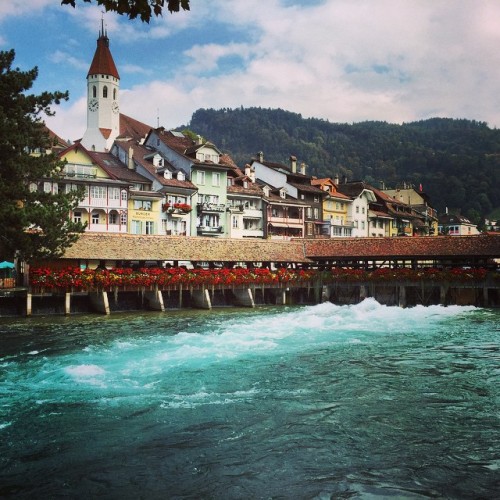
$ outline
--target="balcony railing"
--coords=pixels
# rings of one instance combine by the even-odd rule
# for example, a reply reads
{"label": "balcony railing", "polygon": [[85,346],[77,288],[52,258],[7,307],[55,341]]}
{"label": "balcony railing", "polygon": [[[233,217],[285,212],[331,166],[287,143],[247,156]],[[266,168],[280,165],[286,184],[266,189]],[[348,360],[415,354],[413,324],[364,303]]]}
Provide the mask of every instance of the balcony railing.
{"label": "balcony railing", "polygon": [[197,226],[197,233],[200,234],[219,234],[224,232],[224,230],[223,226],[213,226],[215,227],[209,226]]}
{"label": "balcony railing", "polygon": [[225,212],[226,208],[226,204],[206,203],[198,203],[197,205],[197,209],[198,213],[203,212]]}

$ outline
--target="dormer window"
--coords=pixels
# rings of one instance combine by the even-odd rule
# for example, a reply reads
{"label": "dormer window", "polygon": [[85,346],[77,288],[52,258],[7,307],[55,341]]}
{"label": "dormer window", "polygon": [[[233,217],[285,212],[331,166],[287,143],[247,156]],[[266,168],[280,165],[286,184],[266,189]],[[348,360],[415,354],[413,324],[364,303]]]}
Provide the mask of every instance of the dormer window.
{"label": "dormer window", "polygon": [[281,189],[280,192],[280,197],[283,199],[287,198],[286,197],[286,191],[285,189]]}
{"label": "dormer window", "polygon": [[177,180],[182,181],[184,181],[186,177],[184,172],[183,171],[179,171],[177,174]]}
{"label": "dormer window", "polygon": [[270,193],[270,189],[269,186],[263,186],[263,191],[266,197],[268,197]]}
{"label": "dormer window", "polygon": [[172,172],[167,169],[167,170],[164,171],[164,175],[163,173],[165,179],[172,179]]}
{"label": "dormer window", "polygon": [[162,157],[158,154],[156,154],[153,158],[153,164],[155,167],[159,167],[163,166],[164,162]]}

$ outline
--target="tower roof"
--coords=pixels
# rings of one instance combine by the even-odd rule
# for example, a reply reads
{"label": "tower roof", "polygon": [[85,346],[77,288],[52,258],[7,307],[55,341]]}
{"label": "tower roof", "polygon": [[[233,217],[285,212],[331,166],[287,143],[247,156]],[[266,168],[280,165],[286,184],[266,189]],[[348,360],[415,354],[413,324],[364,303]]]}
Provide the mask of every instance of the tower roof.
{"label": "tower roof", "polygon": [[120,78],[112,56],[109,47],[109,39],[106,34],[103,28],[97,41],[97,46],[87,77],[90,75],[103,74],[112,76],[118,79]]}

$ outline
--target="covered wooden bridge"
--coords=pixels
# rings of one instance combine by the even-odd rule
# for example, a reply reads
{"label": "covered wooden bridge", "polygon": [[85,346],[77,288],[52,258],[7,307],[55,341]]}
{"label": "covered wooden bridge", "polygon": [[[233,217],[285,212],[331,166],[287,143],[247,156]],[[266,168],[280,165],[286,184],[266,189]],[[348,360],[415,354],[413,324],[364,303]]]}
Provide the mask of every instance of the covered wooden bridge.
{"label": "covered wooden bridge", "polygon": [[251,265],[300,266],[316,267],[320,266],[373,268],[382,267],[494,267],[500,264],[500,234],[490,234],[470,236],[405,237],[377,238],[299,239],[289,241],[209,238],[104,234],[86,233],[56,261],[49,263],[56,267],[71,265],[95,267],[100,264],[109,267],[138,263],[143,264],[149,262],[180,264],[185,263],[208,265],[217,264],[231,267],[235,265]]}

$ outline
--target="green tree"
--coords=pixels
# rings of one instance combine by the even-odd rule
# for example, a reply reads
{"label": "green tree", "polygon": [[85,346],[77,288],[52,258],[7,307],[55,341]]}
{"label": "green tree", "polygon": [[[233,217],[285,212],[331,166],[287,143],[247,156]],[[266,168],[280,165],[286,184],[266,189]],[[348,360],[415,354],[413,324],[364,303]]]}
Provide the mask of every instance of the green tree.
{"label": "green tree", "polygon": [[45,257],[61,255],[66,247],[73,243],[84,229],[82,224],[72,222],[69,218],[70,210],[76,206],[82,195],[81,191],[63,192],[45,192],[43,182],[54,183],[59,179],[59,173],[65,165],[52,153],[35,156],[33,152],[44,152],[51,147],[48,131],[42,119],[43,115],[52,116],[51,105],[68,99],[68,92],[44,92],[39,95],[27,94],[38,74],[37,68],[25,72],[11,68],[16,54],[13,50],[0,52],[0,222],[2,226],[0,233],[0,253],[4,258],[16,255],[26,262]]}
{"label": "green tree", "polygon": [[[181,8],[184,10],[190,10],[189,4],[189,0],[80,0],[81,2],[90,3],[95,3],[100,6],[104,7],[106,11],[116,12],[121,15],[127,15],[130,19],[134,19],[138,17],[144,22],[149,23],[153,15],[157,16],[161,16],[166,4],[166,7],[170,13],[179,12]],[[61,0],[62,5],[70,5],[75,8],[78,0]]]}

